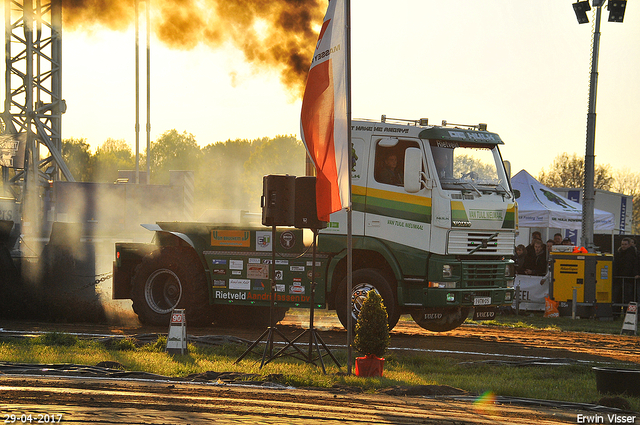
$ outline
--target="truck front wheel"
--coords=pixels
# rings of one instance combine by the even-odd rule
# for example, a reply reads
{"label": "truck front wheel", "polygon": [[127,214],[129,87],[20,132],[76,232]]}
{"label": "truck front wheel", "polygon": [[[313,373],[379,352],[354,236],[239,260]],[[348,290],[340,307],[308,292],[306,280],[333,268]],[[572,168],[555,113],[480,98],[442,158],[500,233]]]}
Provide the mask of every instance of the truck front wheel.
{"label": "truck front wheel", "polygon": [[178,308],[185,309],[187,324],[192,325],[206,325],[211,324],[213,316],[213,310],[209,303],[209,295],[205,273],[199,258],[189,248],[177,247],[166,247],[148,254],[136,268],[132,281],[133,285],[131,297],[133,301],[133,308],[142,323],[153,325],[168,326],[172,309]]}
{"label": "truck front wheel", "polygon": [[[375,290],[382,298],[387,311],[388,317],[389,330],[393,329],[400,317],[399,311],[394,294],[388,281],[379,271],[372,269],[361,269],[353,272],[351,300],[352,302],[352,323],[354,327],[356,323],[363,303],[369,290]],[[343,326],[347,329],[347,280],[346,276],[341,282],[336,293],[336,297],[335,304],[338,317]]]}
{"label": "truck front wheel", "polygon": [[420,327],[433,332],[443,332],[452,330],[460,326],[465,321],[469,314],[471,308],[457,307],[451,307],[449,308],[441,308],[423,309],[412,312],[411,315],[413,319]]}

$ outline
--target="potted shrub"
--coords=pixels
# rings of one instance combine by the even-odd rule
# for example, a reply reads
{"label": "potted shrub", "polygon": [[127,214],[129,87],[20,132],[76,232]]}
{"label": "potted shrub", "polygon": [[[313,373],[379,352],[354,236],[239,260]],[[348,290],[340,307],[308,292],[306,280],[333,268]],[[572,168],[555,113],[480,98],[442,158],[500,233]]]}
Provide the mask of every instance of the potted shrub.
{"label": "potted shrub", "polygon": [[356,358],[355,372],[356,376],[382,376],[384,361],[383,357],[389,345],[388,315],[381,296],[374,290],[370,290],[367,294],[359,315],[358,320],[355,327],[354,348],[365,356]]}

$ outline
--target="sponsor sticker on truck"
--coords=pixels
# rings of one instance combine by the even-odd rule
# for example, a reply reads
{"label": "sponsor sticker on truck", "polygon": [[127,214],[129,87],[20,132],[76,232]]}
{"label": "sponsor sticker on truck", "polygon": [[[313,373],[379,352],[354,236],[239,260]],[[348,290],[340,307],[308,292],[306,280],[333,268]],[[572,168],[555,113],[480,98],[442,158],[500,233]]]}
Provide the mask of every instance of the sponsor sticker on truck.
{"label": "sponsor sticker on truck", "polygon": [[271,239],[272,237],[271,232],[263,231],[256,231],[256,251],[271,251],[272,247]]}
{"label": "sponsor sticker on truck", "polygon": [[249,264],[247,267],[247,278],[252,279],[268,279],[269,275],[269,266],[262,264]]}
{"label": "sponsor sticker on truck", "polygon": [[242,230],[211,230],[211,246],[224,247],[250,247],[250,236],[251,232]]}
{"label": "sponsor sticker on truck", "polygon": [[244,290],[249,291],[251,288],[251,281],[248,279],[229,279],[229,289],[236,290]]}

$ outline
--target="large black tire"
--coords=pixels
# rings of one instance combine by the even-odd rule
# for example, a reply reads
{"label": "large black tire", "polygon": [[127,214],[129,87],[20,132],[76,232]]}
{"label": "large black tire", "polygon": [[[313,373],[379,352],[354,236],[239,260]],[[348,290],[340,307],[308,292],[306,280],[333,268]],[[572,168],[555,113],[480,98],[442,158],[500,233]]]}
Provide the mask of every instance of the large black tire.
{"label": "large black tire", "polygon": [[172,310],[176,308],[185,310],[187,325],[198,326],[210,325],[213,320],[213,307],[209,303],[209,293],[205,271],[198,257],[190,248],[180,247],[164,247],[147,255],[135,269],[131,297],[133,301],[133,309],[142,323],[153,325],[168,326]]}
{"label": "large black tire", "polygon": [[[460,326],[466,319],[470,312],[470,308],[462,307],[451,307],[449,308],[441,308],[423,309],[411,312],[412,319],[421,327],[432,332],[443,332],[452,330]],[[429,315],[434,318],[425,319],[425,314]]]}
{"label": "large black tire", "polygon": [[[215,307],[215,312],[214,321],[216,325],[227,327],[258,328],[266,328],[270,326],[270,307],[262,306],[234,305],[221,305]],[[288,309],[283,307],[274,307],[274,325],[284,318]]]}
{"label": "large black tire", "polygon": [[[400,314],[400,310],[393,292],[387,278],[379,271],[375,269],[362,269],[354,271],[352,281],[352,293],[351,298],[353,303],[352,316],[352,322],[354,329],[358,316],[367,294],[371,289],[376,290],[382,298],[387,311],[388,318],[389,330],[393,329],[399,320]],[[337,315],[343,327],[347,328],[347,299],[346,295],[347,281],[346,276],[340,283],[336,292],[336,298],[335,302]]]}

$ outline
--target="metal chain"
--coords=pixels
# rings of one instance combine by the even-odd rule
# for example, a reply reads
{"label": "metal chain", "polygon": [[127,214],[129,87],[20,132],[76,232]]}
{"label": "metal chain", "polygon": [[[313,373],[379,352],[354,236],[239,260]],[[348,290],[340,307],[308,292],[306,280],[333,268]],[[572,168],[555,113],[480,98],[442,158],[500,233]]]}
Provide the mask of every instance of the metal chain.
{"label": "metal chain", "polygon": [[96,279],[92,282],[84,285],[80,287],[76,290],[73,292],[78,292],[85,289],[96,286],[102,282],[112,278],[114,273],[110,272],[106,272],[108,273],[104,273],[97,275],[95,275]]}
{"label": "metal chain", "polygon": [[97,279],[95,280],[94,285],[96,285],[113,277],[113,272],[109,272],[98,275],[96,275]]}

